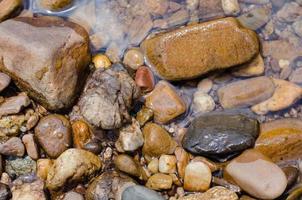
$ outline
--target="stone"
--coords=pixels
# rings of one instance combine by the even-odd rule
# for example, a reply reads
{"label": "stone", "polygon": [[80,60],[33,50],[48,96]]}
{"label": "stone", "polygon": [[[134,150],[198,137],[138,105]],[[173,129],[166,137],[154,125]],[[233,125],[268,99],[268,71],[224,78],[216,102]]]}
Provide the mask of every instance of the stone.
{"label": "stone", "polygon": [[228,15],[238,15],[236,14],[240,13],[240,7],[238,1],[239,0],[222,0],[222,7],[224,11],[225,14]]}
{"label": "stone", "polygon": [[175,156],[173,155],[161,155],[159,159],[159,171],[160,173],[171,174],[176,173],[176,163],[177,161]]}
{"label": "stone", "polygon": [[30,156],[33,160],[37,160],[39,158],[39,154],[37,144],[35,142],[34,135],[32,134],[27,134],[22,137],[22,142],[24,143],[26,150],[26,151],[29,157]]}
{"label": "stone", "polygon": [[261,124],[260,129],[260,134],[255,144],[255,149],[256,149],[271,159],[275,162],[296,160],[302,158],[302,151],[300,147],[302,139],[302,122],[300,119],[290,118],[284,118],[286,119],[281,119]]}
{"label": "stone", "polygon": [[154,76],[152,72],[148,67],[142,66],[138,68],[135,75],[135,80],[136,84],[140,87],[142,91],[147,92],[148,92],[152,91],[155,85],[155,83]]}
{"label": "stone", "polygon": [[144,142],[143,134],[142,134],[139,123],[134,119],[133,118],[132,124],[127,125],[119,130],[119,137],[116,143],[116,145],[122,152],[125,151],[134,151],[143,146]]}
{"label": "stone", "polygon": [[223,11],[222,4],[221,0],[209,0],[205,1],[203,0],[199,0],[199,17],[201,21],[208,21],[210,20],[224,17],[224,13]]}
{"label": "stone", "polygon": [[164,199],[161,195],[156,192],[145,187],[138,185],[134,185],[136,186],[131,186],[125,189],[125,190],[122,195],[122,200],[164,200]]}
{"label": "stone", "polygon": [[71,126],[68,119],[66,118],[62,115],[55,114],[51,114],[44,117],[40,120],[38,124],[35,128],[35,136],[40,145],[51,158],[56,158],[67,149],[72,145],[72,131]]}
{"label": "stone", "polygon": [[12,177],[18,176],[31,174],[36,172],[36,162],[29,157],[30,156],[25,156],[24,158],[12,157],[7,158],[5,161],[5,172],[7,172],[11,178]]}
{"label": "stone", "polygon": [[264,72],[265,67],[263,59],[261,55],[260,54],[250,62],[245,64],[244,64],[237,68],[232,71],[232,75],[236,76],[237,77],[249,77],[262,75]]}
{"label": "stone", "polygon": [[103,54],[95,54],[97,55],[93,56],[92,61],[96,69],[100,68],[105,69],[109,68],[111,66],[111,62],[107,56]]}
{"label": "stone", "polygon": [[266,24],[270,19],[271,15],[271,9],[270,9],[267,7],[256,7],[241,15],[237,18],[242,25],[247,28],[254,30],[256,30],[260,28]]}
{"label": "stone", "polygon": [[36,180],[32,180],[31,182],[27,182],[26,180],[22,180],[22,177],[13,182],[12,193],[12,200],[46,200],[47,198],[45,193],[44,192],[44,182],[41,180],[37,178]]}
{"label": "stone", "polygon": [[106,130],[110,129],[114,129],[121,128],[123,123],[131,121],[131,118],[128,111],[131,108],[132,100],[139,97],[139,89],[136,85],[134,81],[127,72],[121,64],[114,64],[111,68],[104,71],[103,69],[97,69],[91,76],[88,80],[81,96],[77,105],[78,106],[74,106],[72,113],[70,115],[71,119],[84,118],[87,122],[96,127],[101,128]]}
{"label": "stone", "polygon": [[169,1],[167,0],[145,0],[145,5],[146,5],[148,10],[151,14],[156,16],[157,15],[164,15],[167,10],[169,6]]}
{"label": "stone", "polygon": [[169,134],[169,133],[158,125],[154,123],[148,123],[144,126],[143,131],[144,140],[143,153],[145,154],[154,157],[158,157],[162,155],[163,154],[173,154],[174,151],[177,145],[176,143]]}
{"label": "stone", "polygon": [[9,198],[11,194],[10,195],[10,190],[9,186],[1,182],[0,185],[0,198],[1,200],[5,200],[9,199]]}
{"label": "stone", "polygon": [[179,198],[178,200],[238,200],[238,197],[236,193],[223,187],[219,186],[215,186],[204,193],[194,194],[189,195],[184,197]]}
{"label": "stone", "polygon": [[146,124],[147,122],[151,120],[154,114],[152,109],[148,108],[144,106],[137,114],[136,116],[136,120],[139,122],[140,126],[142,126]]}
{"label": "stone", "polygon": [[71,6],[73,2],[73,0],[43,0],[38,3],[45,9],[53,11],[58,11],[63,10]]}
{"label": "stone", "polygon": [[223,112],[214,112],[205,114],[195,118],[190,125],[187,133],[184,137],[182,142],[183,148],[194,154],[208,157],[217,158],[217,157],[221,158],[229,154],[237,153],[254,146],[255,141],[258,136],[259,132],[259,126],[257,120],[249,117],[242,114],[237,114],[230,112],[225,111]]}
{"label": "stone", "polygon": [[125,53],[123,61],[124,64],[132,69],[136,70],[141,66],[144,64],[144,56],[142,52],[137,48],[132,48],[134,49],[130,49]]}
{"label": "stone", "polygon": [[166,19],[168,23],[169,27],[173,27],[177,26],[182,25],[189,21],[189,12],[185,9],[181,9],[179,10],[174,13],[169,17]]}
{"label": "stone", "polygon": [[171,188],[173,183],[172,181],[172,177],[168,175],[159,173],[151,176],[148,180],[146,184],[147,187],[154,190],[164,190],[169,189]]}
{"label": "stone", "polygon": [[212,97],[209,95],[201,91],[198,91],[194,93],[193,98],[193,103],[192,107],[194,112],[206,113],[207,112],[213,111],[215,107],[215,103]]}
{"label": "stone", "polygon": [[302,38],[302,18],[301,20],[294,22],[293,25],[292,25],[295,32],[298,36]]}
{"label": "stone", "polygon": [[184,184],[184,189],[189,191],[198,192],[203,192],[208,190],[210,186],[212,177],[211,171],[210,169],[205,163],[201,162],[192,162],[188,164],[185,169]]}
{"label": "stone", "polygon": [[197,88],[197,90],[202,92],[206,93],[210,92],[213,86],[213,81],[210,79],[207,78],[202,80],[198,83]]}
{"label": "stone", "polygon": [[[90,61],[88,35],[84,29],[78,25],[71,22],[65,21],[57,17],[21,17],[8,20],[0,24],[0,58],[2,58],[2,62],[0,62],[0,70],[10,76],[21,90],[28,92],[29,96],[41,104],[46,108],[52,110],[58,110],[70,107],[74,102],[85,80],[85,71]],[[26,32],[19,30],[27,30]]]}
{"label": "stone", "polygon": [[141,167],[138,162],[137,162],[131,157],[125,154],[120,154],[122,155],[119,155],[115,158],[114,163],[117,169],[130,175],[138,177],[141,175]]}
{"label": "stone", "polygon": [[72,123],[73,140],[73,144],[75,148],[78,148],[83,149],[85,145],[86,144],[91,141],[93,134],[92,130],[86,122],[82,120],[78,120]]}
{"label": "stone", "polygon": [[251,197],[246,195],[242,195],[240,199],[241,200],[257,200]]}
{"label": "stone", "polygon": [[16,137],[13,137],[9,139],[9,140],[2,144],[0,144],[0,153],[3,155],[9,156],[13,156],[22,157],[24,155],[25,151],[25,150],[24,146],[20,138]]}
{"label": "stone", "polygon": [[186,167],[189,163],[190,161],[190,157],[191,157],[189,153],[184,150],[183,148],[179,147],[178,146],[175,150],[175,154],[177,161],[177,167],[178,175],[183,179],[185,175],[185,171]]}
{"label": "stone", "polygon": [[25,93],[21,93],[16,96],[10,97],[6,99],[5,100],[1,105],[0,103],[0,116],[8,115],[13,114],[17,114],[25,107],[29,106],[30,102],[31,103],[29,98],[28,97]]}
{"label": "stone", "polygon": [[89,142],[84,145],[83,149],[91,152],[97,155],[101,153],[102,149],[102,145],[101,145],[100,141],[99,141],[96,139],[93,140]]}
{"label": "stone", "polygon": [[284,80],[278,79],[273,79],[274,85],[275,83],[275,88],[276,88],[272,97],[260,103],[253,106],[251,107],[252,111],[260,115],[263,115],[269,112],[273,112],[281,110],[287,108],[296,102],[301,98],[302,93],[302,89],[297,85],[293,83]]}
{"label": "stone", "polygon": [[156,85],[153,91],[146,97],[145,106],[148,108],[152,109],[154,113],[154,118],[155,122],[162,124],[168,123],[168,122],[182,114],[186,111],[186,105],[182,98],[178,95],[172,86],[168,83],[164,81],[159,81]]}
{"label": "stone", "polygon": [[54,163],[50,168],[47,176],[46,185],[49,190],[58,190],[66,185],[75,183],[84,179],[93,177],[100,169],[102,165],[100,158],[92,153],[84,150],[71,148],[62,153],[54,162]]}
{"label": "stone", "polygon": [[190,161],[195,162],[202,162],[208,166],[210,168],[211,172],[214,172],[220,170],[221,166],[220,168],[219,164],[217,164],[214,162],[204,157],[200,156],[195,156],[197,157],[193,157],[195,158]]}
{"label": "stone", "polygon": [[283,22],[294,22],[298,20],[301,16],[302,9],[300,5],[298,3],[294,2],[287,2],[289,3],[285,3],[284,5],[277,13],[278,20],[282,21]]}
{"label": "stone", "polygon": [[0,22],[1,22],[19,13],[20,10],[21,12],[21,8],[23,4],[23,1],[21,0],[2,0],[0,3]]}
{"label": "stone", "polygon": [[49,170],[53,164],[53,160],[47,159],[41,159],[37,160],[37,176],[41,179],[45,181],[47,179],[47,175],[49,171]]}
{"label": "stone", "polygon": [[275,89],[274,81],[270,78],[263,76],[260,77],[252,78],[244,80],[237,81],[229,84],[219,89],[217,93],[218,93],[219,100],[222,107],[226,109],[233,108],[242,108],[255,105],[268,99],[273,96]]}
{"label": "stone", "polygon": [[83,195],[76,192],[70,191],[71,192],[67,192],[64,196],[63,200],[84,200],[84,199]]}
{"label": "stone", "polygon": [[[155,68],[157,73],[163,78],[169,80],[182,80],[195,78],[208,72],[218,69],[223,69],[240,64],[242,64],[252,59],[259,51],[259,43],[255,33],[240,26],[237,20],[233,18],[226,18],[217,20],[194,25],[187,26],[164,34],[158,35],[152,38],[145,40],[141,46],[144,50],[148,62]],[[237,51],[238,55],[233,53]]]}
{"label": "stone", "polygon": [[153,158],[148,165],[148,167],[147,165],[149,171],[153,174],[155,174],[159,172],[159,159],[157,158]]}
{"label": "stone", "polygon": [[278,197],[285,191],[287,184],[287,179],[283,171],[267,157],[262,154],[256,150],[247,150],[238,157],[233,160],[227,165],[225,170],[227,174],[229,174],[236,184],[241,187],[244,191],[257,198],[264,199],[274,199]]}
{"label": "stone", "polygon": [[[149,14],[145,14],[147,15],[139,15],[134,17],[128,29],[128,39],[130,44],[134,46],[138,46],[148,35],[150,31],[151,31],[153,26],[153,22]],[[164,0],[159,0],[162,1]]]}
{"label": "stone", "polygon": [[295,167],[291,166],[287,166],[289,167],[283,167],[282,169],[285,174],[287,178],[287,188],[289,188],[295,184],[299,176],[299,169]]}
{"label": "stone", "polygon": [[302,84],[302,68],[297,68],[299,69],[294,70],[289,78],[289,81],[294,83],[301,84]]}
{"label": "stone", "polygon": [[0,73],[0,92],[4,90],[10,83],[11,82],[11,78],[7,75],[3,73]]}

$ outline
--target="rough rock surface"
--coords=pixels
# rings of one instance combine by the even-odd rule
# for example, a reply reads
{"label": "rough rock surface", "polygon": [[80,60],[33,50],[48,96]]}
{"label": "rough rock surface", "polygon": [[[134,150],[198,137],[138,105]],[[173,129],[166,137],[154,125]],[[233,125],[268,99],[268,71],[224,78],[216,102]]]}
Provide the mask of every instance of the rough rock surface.
{"label": "rough rock surface", "polygon": [[171,32],[159,35],[145,41],[142,46],[145,51],[148,61],[153,65],[160,76],[168,80],[181,80],[194,78],[213,70],[228,68],[235,65],[242,64],[252,59],[259,52],[259,46],[257,37],[255,33],[240,26],[238,22],[233,18],[226,18],[195,25],[184,27]]}
{"label": "rough rock surface", "polygon": [[27,17],[20,17],[14,19],[8,20],[0,24],[0,70],[11,76],[21,90],[27,91],[30,97],[37,101],[47,108],[53,110],[58,110],[64,108],[70,107],[74,101],[78,92],[81,88],[81,86],[84,81],[85,70],[90,60],[88,36],[85,30],[78,25],[71,22],[63,21],[62,19],[53,17],[37,17],[33,18]]}
{"label": "rough rock surface", "polygon": [[159,194],[154,191],[142,186],[136,185],[134,186],[129,187],[123,192],[122,196],[122,200],[164,200],[164,198]]}
{"label": "rough rock surface", "polygon": [[220,186],[217,186],[210,189],[206,192],[201,194],[193,194],[183,197],[182,197],[177,200],[238,200],[238,197],[236,193],[232,191]]}
{"label": "rough rock surface", "polygon": [[16,180],[13,182],[12,193],[12,200],[45,200],[47,199],[45,194],[44,191],[44,183],[43,181],[39,179],[32,178],[30,179],[35,179],[29,182],[22,179],[26,179],[22,177],[21,177],[20,178]]}

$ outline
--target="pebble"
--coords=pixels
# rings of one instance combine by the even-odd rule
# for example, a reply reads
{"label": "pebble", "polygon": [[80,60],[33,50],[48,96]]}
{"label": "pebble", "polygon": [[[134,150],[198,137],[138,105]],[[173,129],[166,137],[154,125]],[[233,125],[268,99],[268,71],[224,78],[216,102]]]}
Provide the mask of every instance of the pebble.
{"label": "pebble", "polygon": [[217,164],[210,160],[204,157],[200,156],[196,156],[196,158],[195,156],[193,160],[192,158],[192,162],[202,162],[208,166],[210,168],[211,172],[214,172],[219,170],[219,166]]}
{"label": "pebble", "polygon": [[173,27],[177,26],[182,25],[189,21],[189,16],[190,18],[188,10],[184,9],[181,9],[175,12],[170,16],[166,19],[168,21],[169,27]]}
{"label": "pebble", "polygon": [[92,177],[94,175],[101,169],[102,163],[99,157],[90,152],[84,150],[71,148],[62,153],[54,162],[54,163],[50,168],[47,176],[46,185],[49,190],[56,190],[61,188],[66,185],[72,184],[82,180],[88,177]]}
{"label": "pebble", "polygon": [[155,85],[154,75],[153,74],[149,67],[144,66],[140,66],[137,70],[135,76],[135,81],[138,87],[139,86],[143,92],[148,92],[152,91]]}
{"label": "pebble", "polygon": [[21,0],[5,0],[0,2],[0,22],[1,22],[11,17],[13,13],[17,14],[19,10],[23,10],[19,8],[22,7],[23,3]]}
{"label": "pebble", "polygon": [[267,100],[253,106],[251,107],[252,111],[260,115],[263,115],[271,111],[272,112],[278,111],[287,108],[293,104],[298,100],[301,98],[302,93],[302,89],[297,85],[293,83],[284,80],[278,79],[273,79],[274,85],[275,83],[275,88],[276,88],[272,97],[268,99]]}
{"label": "pebble", "polygon": [[109,68],[111,66],[111,62],[107,56],[103,54],[95,54],[97,55],[93,56],[92,61],[96,69],[100,68],[105,69]]}
{"label": "pebble", "polygon": [[287,167],[283,167],[282,169],[285,174],[287,178],[287,188],[291,188],[296,182],[299,176],[299,169],[295,167],[289,166]]}
{"label": "pebble", "polygon": [[177,147],[175,150],[175,154],[177,161],[177,165],[178,175],[183,179],[185,175],[185,171],[186,167],[189,163],[190,161],[190,156],[191,158],[190,154],[185,151],[182,147]]}
{"label": "pebble", "polygon": [[193,98],[193,104],[192,104],[194,112],[206,113],[207,112],[213,111],[215,107],[215,103],[212,97],[206,93],[203,92],[198,90],[198,91],[194,93]]}
{"label": "pebble", "polygon": [[211,171],[210,169],[205,163],[201,162],[192,162],[188,164],[185,169],[184,184],[184,189],[189,191],[198,192],[203,192],[208,190],[210,186],[212,177]]}
{"label": "pebble", "polygon": [[145,4],[147,7],[147,8],[151,14],[156,16],[157,15],[161,15],[165,14],[169,6],[169,1],[167,0],[155,0],[157,1],[151,0],[146,0],[145,3]]}
{"label": "pebble", "polygon": [[157,158],[153,158],[148,165],[148,170],[153,174],[155,174],[159,172],[159,159]]}
{"label": "pebble", "polygon": [[6,185],[11,185],[12,184],[12,180],[9,175],[8,173],[4,172],[1,174],[1,181],[0,182]]}
{"label": "pebble", "polygon": [[226,167],[226,171],[231,177],[241,188],[252,196],[262,199],[274,199],[280,196],[285,190],[287,186],[287,179],[282,169],[272,162],[267,157],[255,150],[247,150],[238,157],[231,161]]}
{"label": "pebble", "polygon": [[144,126],[147,122],[151,120],[154,114],[152,109],[148,108],[144,106],[143,106],[141,110],[137,113],[136,118],[137,121],[139,122],[140,126]]}
{"label": "pebble", "polygon": [[136,185],[135,186],[131,186],[125,189],[122,195],[122,200],[164,200],[164,199],[161,195],[154,191],[142,186]]}
{"label": "pebble", "polygon": [[302,144],[302,122],[300,119],[290,118],[284,118],[286,119],[281,119],[261,124],[260,130],[260,134],[255,144],[255,148],[262,153],[271,159],[275,162],[296,160],[302,158],[302,150],[300,147]]}
{"label": "pebble", "polygon": [[291,1],[286,3],[285,3],[283,7],[278,11],[276,15],[280,21],[285,22],[291,23],[292,22],[298,21],[299,17],[301,16],[302,8],[298,3]]}
{"label": "pebble", "polygon": [[5,172],[7,172],[11,178],[12,177],[24,175],[31,174],[36,172],[36,162],[29,157],[30,156],[25,156],[24,158],[12,157],[7,158],[5,161]]}
{"label": "pebble", "polygon": [[16,137],[13,137],[9,139],[9,140],[2,144],[0,144],[0,153],[3,155],[9,156],[13,156],[22,157],[24,155],[25,151],[25,150],[24,146],[20,138]]}
{"label": "pebble", "polygon": [[244,27],[254,30],[256,30],[260,28],[266,24],[270,19],[271,11],[268,7],[256,7],[241,15],[237,18]]}
{"label": "pebble", "polygon": [[93,134],[91,129],[87,123],[85,121],[81,120],[78,120],[72,123],[73,143],[74,147],[77,148],[83,149],[85,145],[86,144],[91,141],[92,137]]}
{"label": "pebble", "polygon": [[203,0],[199,0],[199,11],[200,15],[199,15],[202,21],[207,21],[213,19],[221,18],[224,17],[224,13],[222,8],[222,4],[221,0],[209,0],[205,1]]}
{"label": "pebble", "polygon": [[158,173],[153,175],[152,175],[148,180],[146,184],[147,187],[154,190],[164,190],[171,189],[173,183],[172,178],[170,175],[162,174],[163,173]]}
{"label": "pebble", "polygon": [[47,178],[47,177],[49,170],[53,164],[53,160],[47,159],[38,159],[37,162],[37,176],[41,179],[45,181]]}
{"label": "pebble", "polygon": [[136,48],[137,49],[131,49],[126,52],[124,56],[123,63],[127,66],[128,66],[133,69],[136,70],[141,66],[144,64],[144,56],[140,50]]}
{"label": "pebble", "polygon": [[133,118],[132,124],[126,125],[126,126],[121,128],[119,132],[119,137],[116,143],[116,147],[117,147],[119,151],[123,152],[124,151],[134,151],[143,146],[144,142],[143,134],[142,134],[139,123],[134,119]]}
{"label": "pebble", "polygon": [[160,173],[171,174],[176,173],[176,163],[177,161],[175,156],[173,155],[161,155],[159,159],[159,171]]}
{"label": "pebble", "polygon": [[289,78],[289,81],[294,83],[301,84],[302,84],[302,68],[297,68],[299,69],[294,70]]}
{"label": "pebble", "polygon": [[229,84],[219,89],[217,93],[218,93],[219,100],[224,109],[246,107],[257,104],[266,100],[273,96],[275,89],[274,81],[270,78],[263,76],[260,77],[252,78],[244,80],[237,81]]}
{"label": "pebble", "polygon": [[213,187],[204,193],[194,194],[189,195],[178,199],[179,200],[238,200],[238,197],[236,193],[225,188],[220,186],[217,186]]}
{"label": "pebble", "polygon": [[6,99],[5,100],[0,106],[0,116],[13,114],[17,114],[25,107],[29,106],[30,102],[31,104],[30,100],[26,94],[27,93],[21,93],[16,96],[10,97]]}
{"label": "pebble", "polygon": [[154,89],[151,93],[147,95],[145,103],[145,106],[153,110],[154,114],[154,118],[155,122],[162,124],[164,124],[168,122],[182,114],[186,111],[186,105],[182,98],[179,96],[175,90],[168,82],[164,81],[159,81],[156,85]]}
{"label": "pebble", "polygon": [[231,15],[233,16],[238,14],[239,12],[240,14],[240,7],[238,1],[239,0],[222,0],[222,7],[224,11],[225,14],[227,15]]}
{"label": "pebble", "polygon": [[241,196],[240,200],[257,200],[249,196],[245,195]]}
{"label": "pebble", "polygon": [[11,197],[9,186],[3,183],[0,183],[0,198],[1,200],[5,200],[9,199],[10,195]]}
{"label": "pebble", "polygon": [[29,182],[22,179],[22,177],[13,182],[12,193],[12,200],[47,200],[46,195],[44,192],[44,183],[42,180],[38,179]]}
{"label": "pebble", "polygon": [[211,79],[207,78],[202,80],[198,83],[197,88],[197,90],[205,93],[209,93],[211,90],[213,86],[213,81]]}
{"label": "pebble", "polygon": [[97,155],[100,153],[101,153],[102,149],[102,147],[100,143],[100,141],[97,140],[89,142],[84,145],[83,149],[91,152]]}
{"label": "pebble", "polygon": [[301,20],[294,22],[293,25],[292,25],[295,32],[298,36],[302,38],[302,18]]}
{"label": "pebble", "polygon": [[76,192],[71,191],[69,192],[68,192],[65,194],[63,199],[61,200],[85,200],[82,194],[80,194]]}
{"label": "pebble", "polygon": [[44,8],[48,10],[55,11],[60,11],[65,9],[69,7],[73,2],[73,0],[43,0],[38,3]]}
{"label": "pebble", "polygon": [[172,138],[166,130],[162,128],[158,125],[154,123],[148,123],[144,126],[143,130],[144,140],[143,153],[152,156],[156,157],[160,156],[164,154],[173,154],[174,151],[177,145],[177,144]]}
{"label": "pebble", "polygon": [[3,73],[0,72],[0,92],[4,90],[10,83],[11,82],[11,78],[7,75]]}
{"label": "pebble", "polygon": [[299,186],[298,186],[292,190],[291,190],[289,195],[286,200],[295,200],[299,199],[300,196],[301,198],[302,192],[302,188],[300,184]]}
{"label": "pebble", "polygon": [[72,131],[71,126],[68,119],[61,115],[56,114],[52,114],[47,116],[46,116],[41,119],[38,124],[35,128],[35,135],[40,145],[51,158],[56,158],[67,149],[71,146],[72,140]]}
{"label": "pebble", "polygon": [[262,75],[264,72],[265,67],[263,59],[261,55],[260,54],[250,62],[240,66],[232,71],[232,75],[236,76],[237,77],[249,77]]}
{"label": "pebble", "polygon": [[24,143],[26,150],[26,151],[29,157],[30,156],[33,160],[37,160],[39,157],[38,148],[36,142],[35,144],[34,135],[32,134],[27,134],[22,137],[22,142]]}
{"label": "pebble", "polygon": [[248,148],[253,147],[256,139],[259,133],[259,129],[257,120],[248,117],[242,114],[237,114],[227,111],[222,112],[214,112],[205,114],[195,118],[190,125],[187,133],[184,137],[182,142],[183,148],[194,154],[209,157],[222,159],[224,157],[229,154],[237,153]]}
{"label": "pebble", "polygon": [[133,176],[139,177],[141,174],[141,167],[137,161],[136,161],[131,157],[125,154],[120,154],[122,155],[119,155],[115,158],[114,163],[118,170],[119,169],[121,171]]}

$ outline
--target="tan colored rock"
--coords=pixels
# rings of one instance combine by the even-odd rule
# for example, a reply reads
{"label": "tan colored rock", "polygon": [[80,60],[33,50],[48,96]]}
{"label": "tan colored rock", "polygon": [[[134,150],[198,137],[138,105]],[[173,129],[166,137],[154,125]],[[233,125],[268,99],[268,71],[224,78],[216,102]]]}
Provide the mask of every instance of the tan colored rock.
{"label": "tan colored rock", "polygon": [[146,97],[146,101],[145,103],[146,107],[147,107],[153,110],[154,114],[154,118],[155,122],[162,124],[166,123],[170,121],[178,116],[182,114],[186,111],[186,107],[185,103],[181,98],[175,91],[170,84],[164,81],[159,81],[161,82],[158,82],[153,91]]}
{"label": "tan colored rock", "polygon": [[177,200],[238,200],[238,197],[236,193],[232,191],[220,186],[217,186],[210,189],[204,193],[197,194],[193,194],[183,197],[182,197]]}
{"label": "tan colored rock", "polygon": [[213,81],[211,79],[207,78],[202,80],[198,83],[197,88],[197,90],[202,92],[206,93],[210,92],[213,86]]}
{"label": "tan colored rock", "polygon": [[1,22],[7,19],[13,15],[13,14],[17,14],[15,12],[19,10],[20,12],[23,2],[22,4],[22,0],[4,0],[0,1],[0,22]]}
{"label": "tan colored rock", "polygon": [[30,105],[30,100],[27,95],[28,94],[21,92],[23,93],[18,94],[17,96],[13,96],[6,99],[5,100],[0,106],[0,115],[1,117],[5,115],[17,114],[24,108]]}
{"label": "tan colored rock", "polygon": [[27,154],[34,160],[37,160],[39,158],[39,154],[37,145],[34,139],[34,135],[32,134],[27,134],[22,137],[22,142],[24,143],[26,150]]}
{"label": "tan colored rock", "polygon": [[203,0],[199,0],[199,17],[201,20],[202,21],[208,21],[214,19],[216,19],[224,17],[224,13],[223,11],[222,4],[221,0],[209,0],[205,1]]}
{"label": "tan colored rock", "polygon": [[204,113],[213,111],[215,108],[215,103],[213,98],[208,94],[198,90],[194,93],[193,98],[192,107],[195,113],[196,112]]}
{"label": "tan colored rock", "polygon": [[275,90],[275,86],[271,78],[263,76],[261,77],[251,78],[249,79],[237,81],[229,84],[223,87],[218,90],[218,94],[219,100],[221,104],[225,109],[228,108],[246,107],[257,104],[261,102],[270,98],[273,94]]}
{"label": "tan colored rock", "polygon": [[141,127],[142,126],[146,124],[145,123],[152,119],[152,118],[154,114],[152,109],[145,107],[144,107],[137,113],[136,118],[136,119],[139,123]]}
{"label": "tan colored rock", "polygon": [[157,158],[153,158],[155,159],[152,159],[150,163],[148,165],[148,170],[153,174],[154,174],[158,173],[159,169],[159,159]]}
{"label": "tan colored rock", "polygon": [[217,164],[210,160],[204,157],[200,156],[196,156],[193,160],[192,158],[192,162],[202,162],[208,166],[210,168],[211,172],[215,172],[215,171],[219,170],[219,168],[218,164]]}
{"label": "tan colored rock", "polygon": [[265,67],[263,59],[261,55],[260,54],[250,62],[243,65],[233,70],[232,75],[239,77],[245,77],[258,76],[263,74],[264,73],[264,69]]}
{"label": "tan colored rock", "polygon": [[185,170],[184,185],[184,189],[190,191],[199,192],[203,192],[209,189],[211,182],[212,175],[211,172],[210,168],[204,163],[202,162],[192,162],[187,165]]}
{"label": "tan colored rock", "polygon": [[46,180],[47,179],[47,175],[49,170],[53,164],[53,160],[49,159],[40,159],[38,160],[37,161],[37,176],[43,180]]}
{"label": "tan colored rock", "polygon": [[100,68],[106,69],[109,68],[111,66],[111,62],[107,56],[103,54],[95,54],[97,55],[93,56],[92,61],[96,69],[97,67],[97,69]]}
{"label": "tan colored rock", "polygon": [[295,160],[302,158],[302,149],[300,148],[302,144],[302,120],[291,118],[286,119],[282,119],[269,122],[260,125],[260,134],[255,144],[255,149],[256,149],[273,160],[275,162]]}
{"label": "tan colored rock", "polygon": [[154,175],[149,178],[146,184],[147,187],[154,190],[163,190],[170,189],[172,186],[172,177],[168,175],[159,173]]}
{"label": "tan colored rock", "polygon": [[190,161],[190,154],[187,152],[181,147],[177,147],[175,150],[175,153],[177,161],[177,165],[178,175],[183,179],[185,175],[185,171],[186,167],[189,163]]}
{"label": "tan colored rock", "polygon": [[25,148],[20,138],[16,137],[12,137],[4,143],[2,144],[0,144],[0,151],[1,155],[12,156],[16,156],[21,157],[23,156],[25,152]]}
{"label": "tan colored rock", "polygon": [[272,112],[281,110],[286,108],[290,106],[300,99],[302,94],[302,88],[299,86],[293,83],[284,80],[278,79],[273,79],[273,81],[275,85],[275,91],[272,97],[256,105],[255,105],[251,108],[255,113],[263,115],[271,111]]}
{"label": "tan colored rock", "polygon": [[121,154],[116,157],[114,161],[115,165],[120,171],[124,172],[133,176],[139,177],[141,174],[141,166],[131,157],[125,154]]}
{"label": "tan colored rock", "polygon": [[161,15],[165,14],[165,13],[167,10],[169,6],[169,1],[167,0],[145,0],[145,5],[146,5],[149,12],[154,15]]}
{"label": "tan colored rock", "polygon": [[226,18],[195,25],[187,26],[174,31],[159,35],[145,41],[142,46],[145,51],[147,60],[153,65],[160,76],[165,79],[170,80],[181,80],[194,78],[213,70],[229,68],[229,67],[245,63],[253,58],[259,51],[259,46],[257,37],[255,33],[240,26],[236,19],[232,18]]}
{"label": "tan colored rock", "polygon": [[159,159],[159,172],[162,173],[171,174],[176,173],[176,163],[177,161],[175,156],[173,155],[161,155]]}
{"label": "tan colored rock", "polygon": [[144,141],[143,152],[143,153],[150,156],[158,157],[162,155],[163,154],[172,154],[174,151],[177,145],[176,143],[169,134],[169,133],[162,128],[158,125],[154,123],[148,123],[144,126],[143,131]]}

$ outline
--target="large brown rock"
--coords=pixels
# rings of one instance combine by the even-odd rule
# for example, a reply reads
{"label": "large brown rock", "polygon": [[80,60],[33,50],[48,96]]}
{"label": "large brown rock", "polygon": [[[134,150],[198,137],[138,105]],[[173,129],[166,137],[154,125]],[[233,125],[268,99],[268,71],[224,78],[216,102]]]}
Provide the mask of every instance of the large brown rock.
{"label": "large brown rock", "polygon": [[244,28],[233,18],[225,18],[199,24],[188,26],[163,34],[158,35],[150,39],[148,39],[141,45],[145,52],[147,60],[153,65],[160,76],[165,79],[170,80],[181,80],[194,78],[213,70],[228,68],[232,66],[242,64],[252,59],[259,51],[259,43],[256,34],[252,31]]}
{"label": "large brown rock", "polygon": [[56,17],[37,17],[33,18],[27,17],[21,17],[9,20],[0,24],[0,70],[10,75],[20,89],[28,92],[31,97],[47,108],[53,110],[57,110],[71,106],[75,99],[78,92],[81,88],[85,75],[84,71],[90,60],[88,35],[84,29],[78,25],[61,19]]}

